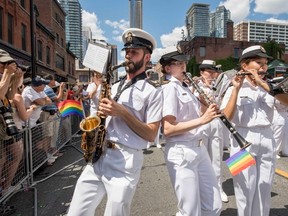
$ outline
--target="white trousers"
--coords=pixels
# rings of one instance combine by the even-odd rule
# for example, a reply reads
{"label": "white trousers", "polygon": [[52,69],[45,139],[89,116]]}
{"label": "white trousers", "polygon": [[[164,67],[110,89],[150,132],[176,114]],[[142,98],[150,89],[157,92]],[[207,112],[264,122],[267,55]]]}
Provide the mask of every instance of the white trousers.
{"label": "white trousers", "polygon": [[215,172],[215,173],[220,190],[222,190],[222,182],[221,178],[222,174],[222,168],[221,168],[223,153],[223,127],[225,127],[219,118],[216,118],[209,123],[205,125],[204,126],[205,129],[203,131],[204,136],[203,138],[203,142],[207,149],[209,156],[211,160],[212,166]]}
{"label": "white trousers", "polygon": [[179,212],[175,215],[180,216],[213,216],[220,215],[222,204],[220,196],[219,189],[213,169],[206,149],[204,145],[198,146],[198,143],[165,143],[165,157],[166,163],[172,184],[175,191],[178,203]]}
{"label": "white trousers", "polygon": [[106,149],[104,153],[98,161],[92,165],[88,164],[82,173],[77,182],[69,210],[68,216],[93,216],[97,207],[105,195],[107,195],[107,202],[104,216],[129,216],[131,204],[140,176],[141,169],[143,164],[143,155],[142,150],[137,150],[116,144],[116,149]]}
{"label": "white trousers", "polygon": [[[238,212],[238,216],[269,216],[269,214],[271,203],[271,192],[272,184],[274,176],[276,156],[276,151],[275,142],[273,138],[273,133],[271,127],[259,127],[257,128],[238,128],[238,132],[248,141],[253,143],[251,146],[247,148],[247,151],[251,153],[255,158],[256,162],[256,166],[251,166],[243,171],[237,175],[233,177],[234,189]],[[240,150],[237,142],[233,139],[233,144],[231,148],[231,156]]]}

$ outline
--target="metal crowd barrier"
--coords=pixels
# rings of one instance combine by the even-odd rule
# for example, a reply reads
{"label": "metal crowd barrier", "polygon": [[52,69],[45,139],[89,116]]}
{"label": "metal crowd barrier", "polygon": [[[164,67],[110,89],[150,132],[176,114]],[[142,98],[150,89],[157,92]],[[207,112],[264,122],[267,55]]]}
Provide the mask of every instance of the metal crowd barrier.
{"label": "metal crowd barrier", "polygon": [[[14,142],[8,143],[4,140],[0,146],[0,174],[2,173],[0,180],[0,204],[4,203],[16,193],[21,190],[24,190],[28,188],[33,188],[36,182],[34,181],[33,177],[36,171],[40,169],[44,164],[48,162],[48,154],[52,155],[58,151],[72,140],[73,136],[79,132],[79,125],[81,118],[75,115],[71,115],[64,118],[57,117],[54,119],[38,124],[32,128],[25,128],[21,133],[14,136]],[[34,188],[34,189],[36,193],[36,188]]]}

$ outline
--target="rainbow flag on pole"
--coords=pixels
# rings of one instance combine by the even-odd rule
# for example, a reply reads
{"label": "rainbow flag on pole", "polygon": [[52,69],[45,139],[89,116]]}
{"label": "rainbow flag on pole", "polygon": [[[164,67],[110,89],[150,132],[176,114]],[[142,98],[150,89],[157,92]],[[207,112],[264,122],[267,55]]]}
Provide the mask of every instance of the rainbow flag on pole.
{"label": "rainbow flag on pole", "polygon": [[241,172],[243,170],[254,164],[256,164],[256,162],[253,156],[248,152],[244,149],[241,149],[241,150],[233,155],[225,161],[232,175],[234,176]]}
{"label": "rainbow flag on pole", "polygon": [[83,109],[81,103],[79,101],[71,100],[64,100],[58,104],[58,108],[60,112],[62,117],[65,117],[69,115],[78,115],[83,118]]}

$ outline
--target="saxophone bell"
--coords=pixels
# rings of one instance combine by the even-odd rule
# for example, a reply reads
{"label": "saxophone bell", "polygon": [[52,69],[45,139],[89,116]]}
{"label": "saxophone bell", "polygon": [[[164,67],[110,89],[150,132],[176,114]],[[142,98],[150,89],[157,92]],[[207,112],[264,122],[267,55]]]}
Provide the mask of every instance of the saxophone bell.
{"label": "saxophone bell", "polygon": [[100,117],[96,116],[90,116],[84,119],[80,122],[80,126],[79,126],[82,131],[86,132],[90,132],[96,129],[100,125],[101,121]]}

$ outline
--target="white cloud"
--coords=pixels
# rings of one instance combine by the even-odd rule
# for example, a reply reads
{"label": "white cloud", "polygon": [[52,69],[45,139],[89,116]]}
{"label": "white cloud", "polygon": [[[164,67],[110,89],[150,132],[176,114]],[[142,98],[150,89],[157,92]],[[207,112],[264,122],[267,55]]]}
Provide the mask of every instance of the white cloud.
{"label": "white cloud", "polygon": [[129,21],[127,21],[123,19],[119,20],[121,21],[117,21],[105,20],[105,24],[113,28],[112,35],[113,33],[112,39],[117,42],[122,42],[122,38],[121,36],[123,31],[127,29],[128,27],[129,29]]}
{"label": "white cloud", "polygon": [[171,33],[161,35],[160,38],[162,47],[176,46],[178,41],[182,40],[183,35],[182,32],[184,29],[184,34],[185,36],[186,28],[187,27],[183,26],[181,27],[175,27],[172,31]]}
{"label": "white cloud", "polygon": [[226,9],[230,10],[231,14],[231,19],[234,23],[235,24],[246,19],[249,15],[250,9],[250,1],[252,0],[227,0],[219,2],[219,5],[224,5]]}
{"label": "white cloud", "polygon": [[101,29],[100,25],[100,21],[98,21],[97,15],[93,12],[94,13],[90,13],[84,10],[82,12],[82,25],[85,26],[90,27],[92,32],[92,37],[93,39],[104,40],[106,41],[107,39],[104,35],[105,32]]}
{"label": "white cloud", "polygon": [[284,13],[288,14],[288,1],[286,0],[255,0],[255,5],[256,5],[254,9],[255,12],[265,14],[278,15]]}
{"label": "white cloud", "polygon": [[[152,56],[151,58],[152,62],[158,62],[162,55],[167,52],[167,48],[174,47],[176,50],[176,46],[178,42],[178,41],[182,40],[183,36],[185,37],[187,35],[187,31],[185,26],[180,26],[182,27],[175,27],[172,31],[171,33],[164,34],[160,36],[160,40],[162,47],[162,48],[157,48],[153,51]],[[184,32],[184,36],[183,34]],[[159,45],[157,46],[159,47]]]}
{"label": "white cloud", "polygon": [[279,23],[288,24],[288,20],[282,20],[274,18],[270,18],[265,21],[270,22]]}

